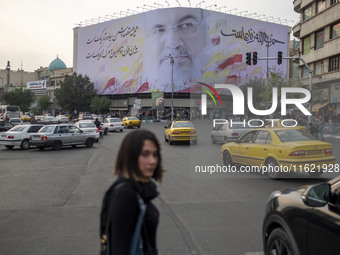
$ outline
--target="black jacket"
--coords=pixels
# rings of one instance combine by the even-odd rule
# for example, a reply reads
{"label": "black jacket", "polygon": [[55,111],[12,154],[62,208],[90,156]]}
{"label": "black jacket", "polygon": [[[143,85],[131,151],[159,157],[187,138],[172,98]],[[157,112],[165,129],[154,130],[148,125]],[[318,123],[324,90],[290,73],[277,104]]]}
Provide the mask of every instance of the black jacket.
{"label": "black jacket", "polygon": [[[108,207],[113,206],[109,231],[110,254],[115,255],[126,255],[130,254],[130,250],[132,238],[139,213],[139,205],[138,205],[136,192],[138,192],[142,197],[147,207],[141,231],[142,235],[144,255],[157,255],[158,253],[156,245],[156,235],[159,218],[159,212],[158,210],[151,201],[154,198],[158,195],[155,184],[153,182],[145,183],[140,183],[130,179],[119,177],[109,189],[104,196],[103,205],[101,215],[101,234],[103,231],[103,224],[105,224],[108,212]],[[124,184],[115,189],[116,185],[124,181]]]}

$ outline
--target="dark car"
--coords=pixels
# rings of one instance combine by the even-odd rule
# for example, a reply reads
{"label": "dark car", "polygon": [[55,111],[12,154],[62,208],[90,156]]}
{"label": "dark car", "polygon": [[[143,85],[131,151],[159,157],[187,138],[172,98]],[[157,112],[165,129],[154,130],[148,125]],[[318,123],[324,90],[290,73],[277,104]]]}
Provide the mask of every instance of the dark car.
{"label": "dark car", "polygon": [[0,120],[0,132],[5,132],[7,131],[13,127],[15,126],[11,123],[7,121]]}
{"label": "dark car", "polygon": [[296,255],[336,255],[340,254],[339,243],[340,245],[340,177],[325,183],[318,184],[296,188],[286,188],[280,191],[276,191],[271,194],[267,203],[265,217],[263,225],[263,242],[265,254]]}

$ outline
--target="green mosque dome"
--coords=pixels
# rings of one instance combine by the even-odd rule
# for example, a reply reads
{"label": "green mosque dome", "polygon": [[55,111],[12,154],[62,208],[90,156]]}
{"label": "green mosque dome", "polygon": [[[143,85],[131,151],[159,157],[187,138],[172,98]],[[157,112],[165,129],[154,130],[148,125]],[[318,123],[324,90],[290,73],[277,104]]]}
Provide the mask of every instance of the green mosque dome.
{"label": "green mosque dome", "polygon": [[59,59],[57,55],[57,58],[53,60],[50,64],[48,68],[48,70],[52,71],[60,69],[63,69],[67,68],[66,64],[60,59]]}

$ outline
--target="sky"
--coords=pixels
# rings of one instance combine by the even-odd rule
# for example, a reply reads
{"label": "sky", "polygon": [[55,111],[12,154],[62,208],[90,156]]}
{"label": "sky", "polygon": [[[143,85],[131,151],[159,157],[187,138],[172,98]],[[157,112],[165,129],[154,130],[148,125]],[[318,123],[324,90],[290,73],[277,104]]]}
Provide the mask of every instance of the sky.
{"label": "sky", "polygon": [[273,21],[292,27],[299,21],[299,14],[293,11],[293,0],[207,0],[203,1],[199,0],[124,0],[126,1],[109,0],[2,0],[0,11],[1,36],[0,49],[0,69],[5,69],[8,61],[10,61],[11,70],[15,70],[22,69],[28,72],[33,72],[42,66],[47,67],[57,56],[64,61],[67,67],[73,67],[73,28],[80,23],[85,24],[85,21],[95,23],[101,16],[100,20],[113,19],[106,15],[115,15],[123,17],[127,15],[127,11],[131,13],[131,10],[142,12],[157,8],[176,7],[180,6],[185,7],[199,7],[205,9],[212,10],[251,17],[263,20]]}

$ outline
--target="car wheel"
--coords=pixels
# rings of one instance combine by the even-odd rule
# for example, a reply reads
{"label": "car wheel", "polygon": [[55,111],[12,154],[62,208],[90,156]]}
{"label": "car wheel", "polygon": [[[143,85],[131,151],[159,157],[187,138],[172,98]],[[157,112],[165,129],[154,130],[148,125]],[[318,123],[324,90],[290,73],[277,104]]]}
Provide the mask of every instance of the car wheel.
{"label": "car wheel", "polygon": [[231,156],[229,152],[228,151],[224,151],[223,156],[223,162],[225,166],[233,166],[233,164]]}
{"label": "car wheel", "polygon": [[299,254],[298,250],[295,246],[292,241],[284,230],[280,228],[278,228],[273,230],[270,234],[266,244],[265,250],[265,254],[268,255],[275,255],[273,254],[282,255]]}
{"label": "car wheel", "polygon": [[211,135],[211,140],[212,144],[216,144],[216,141],[213,135]]}
{"label": "car wheel", "polygon": [[13,149],[14,147],[14,145],[6,145],[4,146],[8,149]]}
{"label": "car wheel", "polygon": [[20,147],[22,151],[23,150],[28,150],[30,147],[29,140],[28,139],[24,139],[21,143]]}
{"label": "car wheel", "polygon": [[137,127],[140,128],[140,126]]}
{"label": "car wheel", "polygon": [[45,149],[45,147],[41,146],[37,146],[37,148],[41,151]]}
{"label": "car wheel", "polygon": [[224,139],[224,143],[228,143],[228,139],[225,135]]}
{"label": "car wheel", "polygon": [[164,134],[164,138],[165,142],[168,142],[168,140]]}
{"label": "car wheel", "polygon": [[63,144],[59,141],[55,141],[57,142],[54,142],[53,146],[53,150],[60,150],[62,145]]}
{"label": "car wheel", "polygon": [[104,135],[107,135],[108,134],[108,130],[109,129],[105,128],[104,133]]}
{"label": "car wheel", "polygon": [[92,147],[94,142],[93,139],[87,139],[85,143],[85,144],[87,148],[91,148]]}
{"label": "car wheel", "polygon": [[123,129],[120,129],[120,132],[123,132]]}
{"label": "car wheel", "polygon": [[279,169],[278,164],[275,159],[271,158],[268,158],[266,162],[267,170],[267,174],[269,178],[274,179],[279,179],[280,177],[280,173]]}
{"label": "car wheel", "polygon": [[169,145],[173,145],[173,141],[170,140],[170,136],[169,138],[168,142],[169,140]]}

